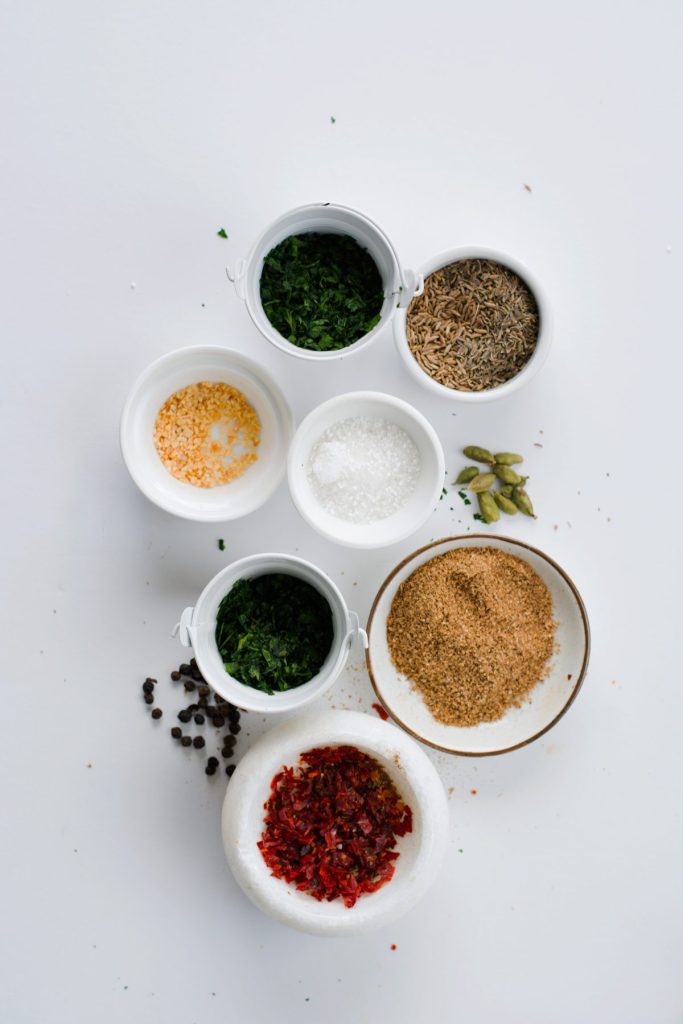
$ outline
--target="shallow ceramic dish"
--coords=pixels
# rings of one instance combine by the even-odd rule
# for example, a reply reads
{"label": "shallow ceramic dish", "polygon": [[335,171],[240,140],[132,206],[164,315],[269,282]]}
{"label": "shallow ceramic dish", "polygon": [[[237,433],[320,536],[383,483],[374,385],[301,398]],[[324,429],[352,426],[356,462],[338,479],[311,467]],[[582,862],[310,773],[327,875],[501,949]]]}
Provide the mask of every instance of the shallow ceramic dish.
{"label": "shallow ceramic dish", "polygon": [[[582,684],[588,664],[590,645],[589,624],[584,604],[574,584],[561,567],[539,550],[510,538],[470,534],[462,537],[445,538],[419,549],[403,560],[384,581],[373,603],[367,629],[369,645],[366,653],[368,670],[375,691],[392,718],[408,732],[423,742],[448,753],[473,756],[498,754],[514,750],[538,738],[555,725],[573,702]],[[448,551],[465,547],[494,547],[523,559],[530,564],[549,589],[558,626],[556,636],[560,648],[553,657],[550,675],[531,692],[530,699],[517,708],[513,708],[497,721],[470,727],[459,727],[442,724],[434,718],[419,694],[395,667],[390,656],[386,635],[386,624],[393,599],[399,586],[419,566]]]}
{"label": "shallow ceramic dish", "polygon": [[[366,647],[367,638],[355,612],[349,610],[341,593],[331,579],[315,565],[298,557],[277,553],[258,553],[233,562],[215,576],[205,587],[194,606],[185,608],[174,631],[184,647],[192,647],[200,670],[205,679],[221,697],[240,708],[267,714],[297,710],[317,698],[331,687],[343,669],[354,641]],[[215,638],[217,612],[221,602],[237,580],[261,576],[272,573],[281,573],[302,579],[314,587],[327,601],[332,616],[333,637],[330,649],[318,673],[308,681],[289,690],[270,694],[242,683],[226,672]]]}
{"label": "shallow ceramic dish", "polygon": [[406,324],[408,307],[397,309],[393,321],[394,339],[400,355],[408,370],[416,380],[433,393],[457,401],[469,403],[480,403],[507,396],[529,382],[541,368],[549,352],[552,336],[552,324],[550,308],[545,291],[540,283],[528,268],[510,254],[492,248],[479,246],[462,246],[435,256],[420,267],[419,275],[426,280],[430,274],[452,263],[467,259],[491,260],[509,268],[523,280],[535,298],[539,315],[539,329],[536,346],[530,358],[518,373],[503,384],[481,391],[463,391],[448,387],[434,379],[422,368],[413,355],[408,342]]}
{"label": "shallow ceramic dish", "polygon": [[[435,508],[443,487],[445,468],[444,453],[437,434],[427,419],[409,403],[386,393],[358,391],[337,396],[316,407],[301,423],[290,446],[287,471],[291,496],[300,514],[313,528],[329,539],[350,547],[375,548],[395,543],[416,531]],[[403,506],[386,518],[366,524],[353,523],[333,516],[318,502],[307,476],[308,462],[312,448],[324,432],[335,423],[355,416],[378,417],[397,424],[412,438],[420,454],[421,469],[415,490]]]}
{"label": "shallow ceramic dish", "polygon": [[[131,477],[145,496],[164,510],[186,519],[210,522],[225,522],[248,514],[266,502],[281,481],[285,471],[288,446],[294,430],[293,418],[285,398],[272,378],[256,363],[237,352],[218,346],[186,347],[165,355],[150,365],[136,380],[125,403],[120,423],[120,440],[123,457]],[[154,444],[155,421],[160,409],[174,392],[200,381],[224,382],[240,390],[255,409],[261,422],[261,438],[257,459],[241,476],[227,484],[210,488],[200,488],[176,479],[164,466]]]}
{"label": "shallow ceramic dish", "polygon": [[[236,881],[256,906],[284,924],[309,933],[328,936],[357,934],[389,924],[411,909],[436,878],[445,850],[448,828],[448,807],[443,785],[429,758],[404,732],[373,716],[351,711],[330,711],[317,715],[307,714],[286,722],[266,734],[242,758],[228,786],[222,810],[222,836],[226,855]],[[296,766],[302,752],[317,747],[351,744],[374,758],[382,765],[413,812],[413,831],[398,840],[395,876],[375,893],[363,895],[352,908],[347,908],[340,899],[323,903],[272,876],[256,845],[263,831],[264,806],[273,776],[285,765]]]}

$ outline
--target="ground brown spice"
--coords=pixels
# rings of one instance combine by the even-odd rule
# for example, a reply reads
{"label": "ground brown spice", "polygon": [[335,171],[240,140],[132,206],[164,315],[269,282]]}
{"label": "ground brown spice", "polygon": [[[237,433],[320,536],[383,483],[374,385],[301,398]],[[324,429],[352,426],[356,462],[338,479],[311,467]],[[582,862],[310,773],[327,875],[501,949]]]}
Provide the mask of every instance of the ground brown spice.
{"label": "ground brown spice", "polygon": [[554,648],[556,624],[552,616],[552,599],[545,584],[526,561],[493,547],[459,548],[435,557],[418,568],[401,584],[393,600],[387,623],[387,636],[391,656],[396,668],[410,679],[436,719],[449,725],[468,726],[499,719],[510,707],[519,706],[535,685],[547,676]]}

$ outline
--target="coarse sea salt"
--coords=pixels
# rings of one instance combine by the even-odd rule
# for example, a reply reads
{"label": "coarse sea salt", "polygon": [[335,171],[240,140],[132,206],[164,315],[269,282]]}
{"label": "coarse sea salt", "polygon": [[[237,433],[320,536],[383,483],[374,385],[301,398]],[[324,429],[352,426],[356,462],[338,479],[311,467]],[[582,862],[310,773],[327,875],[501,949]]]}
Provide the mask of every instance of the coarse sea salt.
{"label": "coarse sea salt", "polygon": [[395,423],[380,417],[355,416],[339,421],[327,429],[312,447],[308,460],[307,475],[313,494],[322,507],[333,516],[353,523],[366,524],[388,518],[406,503],[416,488],[421,468],[420,454],[410,435]]}

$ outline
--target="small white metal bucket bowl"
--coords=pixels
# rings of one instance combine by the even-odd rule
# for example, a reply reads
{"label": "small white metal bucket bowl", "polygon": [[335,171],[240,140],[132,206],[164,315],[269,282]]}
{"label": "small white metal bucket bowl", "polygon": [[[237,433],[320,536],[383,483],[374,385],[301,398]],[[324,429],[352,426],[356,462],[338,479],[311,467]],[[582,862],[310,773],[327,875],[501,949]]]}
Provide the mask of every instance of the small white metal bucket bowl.
{"label": "small white metal bucket bowl", "polygon": [[[234,283],[238,296],[244,300],[251,319],[266,339],[285,352],[303,359],[318,360],[334,360],[356,351],[372,342],[393,316],[397,306],[407,306],[413,296],[422,293],[423,279],[410,270],[402,269],[395,247],[380,227],[365,215],[349,207],[328,203],[319,203],[299,207],[278,218],[258,239],[247,258],[227,269],[228,278]],[[371,331],[342,349],[326,352],[318,352],[300,347],[288,341],[274,328],[263,309],[260,296],[260,281],[265,258],[272,249],[285,239],[293,235],[312,232],[347,235],[353,238],[368,252],[375,262],[382,279],[385,297],[379,321]]]}
{"label": "small white metal bucket bowl", "polygon": [[[342,671],[354,639],[367,648],[367,637],[355,613],[349,610],[340,591],[326,574],[306,560],[285,554],[264,553],[246,557],[231,564],[215,576],[206,586],[194,607],[186,608],[174,630],[183,645],[192,648],[199,668],[207,683],[224,699],[243,709],[265,713],[279,713],[301,708],[328,690]],[[215,638],[216,618],[220,603],[237,580],[256,577],[273,573],[282,573],[300,578],[314,586],[328,602],[332,614],[333,638],[330,650],[317,675],[307,682],[288,691],[269,694],[242,683],[226,672]]]}
{"label": "small white metal bucket bowl", "polygon": [[[329,540],[351,547],[364,548],[377,548],[396,543],[417,530],[426,520],[436,506],[444,484],[445,464],[443,449],[434,428],[420,412],[408,403],[392,395],[370,391],[342,394],[322,403],[309,413],[299,426],[290,445],[287,470],[288,482],[292,500],[305,521]],[[383,418],[398,425],[411,437],[419,452],[421,465],[419,477],[414,491],[403,506],[386,518],[368,523],[353,523],[334,516],[317,501],[308,477],[308,461],[312,448],[324,432],[335,423],[356,416]]]}
{"label": "small white metal bucket bowl", "polygon": [[480,246],[463,246],[436,255],[420,267],[422,282],[431,274],[455,262],[470,259],[490,260],[510,269],[526,284],[535,299],[539,316],[539,330],[535,348],[527,362],[516,375],[499,385],[482,391],[464,391],[449,387],[432,378],[419,364],[411,351],[407,336],[407,306],[397,310],[393,322],[393,330],[396,346],[407,369],[415,379],[434,394],[463,403],[481,403],[508,396],[530,381],[541,368],[547,357],[552,341],[552,318],[546,294],[540,283],[526,266],[509,254],[492,248]]}

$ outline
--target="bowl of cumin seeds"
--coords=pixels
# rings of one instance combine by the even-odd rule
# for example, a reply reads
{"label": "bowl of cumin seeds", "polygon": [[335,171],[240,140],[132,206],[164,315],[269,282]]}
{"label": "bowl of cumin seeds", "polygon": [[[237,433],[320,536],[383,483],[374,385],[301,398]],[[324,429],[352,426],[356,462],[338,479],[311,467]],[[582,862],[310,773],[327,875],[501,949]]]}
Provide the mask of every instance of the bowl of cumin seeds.
{"label": "bowl of cumin seeds", "polygon": [[438,255],[421,267],[420,272],[424,277],[424,290],[404,309],[397,309],[393,321],[394,336],[398,350],[409,372],[434,393],[463,402],[479,402],[507,396],[529,381],[538,371],[547,357],[551,340],[551,317],[543,289],[530,271],[509,254],[485,247],[461,247]]}
{"label": "bowl of cumin seeds", "polygon": [[367,627],[367,666],[373,687],[392,719],[414,737],[442,751],[470,757],[506,753],[539,738],[558,722],[576,699],[587,669],[590,646],[589,620],[578,590],[565,571],[542,551],[508,537],[469,534],[436,541],[408,555],[387,577],[374,600]]}

